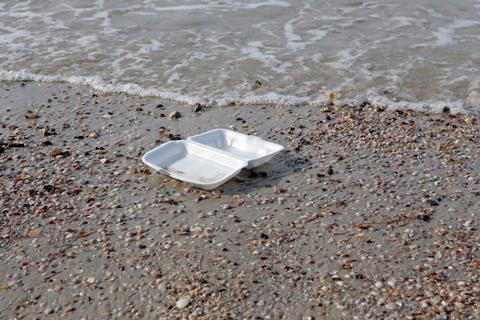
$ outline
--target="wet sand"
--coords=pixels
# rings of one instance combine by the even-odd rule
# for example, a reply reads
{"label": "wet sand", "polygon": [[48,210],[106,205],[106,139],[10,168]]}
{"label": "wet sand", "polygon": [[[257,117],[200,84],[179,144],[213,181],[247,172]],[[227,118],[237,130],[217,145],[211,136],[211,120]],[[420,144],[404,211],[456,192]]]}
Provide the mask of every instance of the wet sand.
{"label": "wet sand", "polygon": [[[169,319],[182,318],[231,319],[330,319],[401,318],[478,319],[480,315],[480,241],[479,222],[480,200],[480,115],[427,114],[410,111],[398,111],[366,104],[361,106],[285,107],[275,106],[208,108],[193,113],[189,107],[155,99],[104,93],[63,84],[15,83],[1,82],[0,93],[0,318]],[[224,127],[259,136],[285,146],[286,150],[269,163],[252,171],[245,171],[215,191],[202,191],[154,172],[140,162],[143,153],[167,140],[182,138],[217,127]],[[177,110],[182,116],[174,121],[168,115]]]}

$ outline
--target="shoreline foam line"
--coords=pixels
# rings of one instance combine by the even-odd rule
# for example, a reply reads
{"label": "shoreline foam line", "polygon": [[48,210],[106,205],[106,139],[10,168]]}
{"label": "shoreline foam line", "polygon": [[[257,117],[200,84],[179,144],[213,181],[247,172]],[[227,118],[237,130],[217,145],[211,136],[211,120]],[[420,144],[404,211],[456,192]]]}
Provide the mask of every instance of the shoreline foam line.
{"label": "shoreline foam line", "polygon": [[[275,105],[295,107],[296,106],[320,106],[326,103],[327,99],[325,94],[319,96],[303,97],[281,94],[273,92],[261,95],[247,95],[243,97],[239,96],[201,98],[178,93],[151,88],[145,88],[135,83],[115,84],[109,83],[98,76],[73,76],[51,75],[44,75],[32,73],[24,70],[18,71],[10,71],[0,70],[0,81],[33,81],[51,83],[66,83],[74,85],[86,86],[104,93],[121,93],[145,97],[155,97],[166,100],[188,105],[192,105],[196,103],[205,103],[211,106],[215,106],[222,107],[232,105]],[[391,101],[387,98],[374,95],[371,92],[354,99],[336,99],[336,104],[351,105],[356,105],[367,102],[384,106],[395,109],[411,109],[419,111],[432,112],[441,112],[444,107],[448,106],[453,113],[468,113],[477,110],[469,110],[462,101],[451,102],[433,101],[420,102],[398,101]]]}
{"label": "shoreline foam line", "polygon": [[241,105],[269,105],[273,104],[286,106],[319,105],[326,101],[315,100],[307,97],[300,97],[275,93],[270,93],[263,95],[259,95],[243,97],[233,96],[228,98],[224,97],[203,99],[198,97],[150,88],[144,88],[136,83],[116,84],[112,84],[105,81],[100,76],[75,76],[45,75],[37,74],[26,71],[8,71],[0,70],[0,81],[34,81],[50,83],[68,83],[74,85],[79,85],[86,86],[99,91],[107,93],[123,93],[131,95],[136,95],[144,97],[155,97],[180,103],[190,105],[197,103],[207,103],[214,106],[227,106],[232,104]]}
{"label": "shoreline foam line", "polygon": [[153,89],[146,89],[134,83],[122,84],[115,85],[104,81],[100,76],[77,76],[45,75],[36,74],[25,71],[6,71],[0,70],[0,81],[34,81],[52,83],[67,83],[75,85],[87,86],[99,91],[107,93],[123,93],[131,95],[136,95],[148,97],[158,97],[166,100],[170,100],[186,104],[193,104],[198,102],[202,102],[201,99],[181,94]]}

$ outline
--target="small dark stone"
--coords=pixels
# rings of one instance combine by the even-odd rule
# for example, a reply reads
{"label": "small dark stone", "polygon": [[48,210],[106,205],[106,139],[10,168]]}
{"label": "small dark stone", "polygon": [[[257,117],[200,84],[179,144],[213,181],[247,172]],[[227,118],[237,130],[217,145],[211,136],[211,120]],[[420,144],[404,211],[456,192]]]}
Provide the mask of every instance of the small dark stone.
{"label": "small dark stone", "polygon": [[196,103],[192,106],[191,110],[192,108],[192,112],[197,112],[201,111],[203,107],[202,106],[200,103]]}
{"label": "small dark stone", "polygon": [[252,90],[255,90],[261,87],[262,86],[262,82],[259,80],[255,80],[255,81],[252,85]]}
{"label": "small dark stone", "polygon": [[264,233],[261,233],[260,236],[262,239],[269,239],[269,236]]}
{"label": "small dark stone", "polygon": [[426,201],[429,205],[433,206],[437,206],[439,205],[438,201],[437,201],[433,199],[427,199]]}
{"label": "small dark stone", "polygon": [[23,143],[13,142],[14,143],[9,143],[8,147],[9,146],[11,148],[21,148],[27,146]]}
{"label": "small dark stone", "polygon": [[51,185],[45,185],[44,188],[44,190],[50,193],[54,193],[55,191],[55,187]]}
{"label": "small dark stone", "polygon": [[299,143],[302,145],[310,145],[311,143],[310,141],[302,137],[301,139],[300,137]]}
{"label": "small dark stone", "polygon": [[5,150],[3,147],[0,147],[0,154],[2,154]]}
{"label": "small dark stone", "polygon": [[171,113],[170,112],[169,117],[173,120],[175,120],[181,118],[181,113],[177,111],[175,111]]}
{"label": "small dark stone", "polygon": [[83,135],[79,135],[74,137],[76,139],[77,139],[81,140],[85,138],[84,137]]}
{"label": "small dark stone", "polygon": [[250,171],[250,173],[249,177],[252,178],[257,178],[258,177],[258,173],[253,171]]}
{"label": "small dark stone", "polygon": [[173,134],[169,133],[168,136],[169,139],[174,141],[177,140],[181,140],[182,138],[180,134]]}
{"label": "small dark stone", "polygon": [[419,220],[423,220],[424,222],[428,222],[432,219],[430,215],[424,214],[422,215],[420,215],[416,218]]}
{"label": "small dark stone", "polygon": [[334,173],[334,171],[332,167],[330,166],[329,165],[327,172],[328,175],[333,175]]}
{"label": "small dark stone", "polygon": [[51,142],[47,140],[48,141],[43,141],[39,144],[42,146],[48,146],[52,145],[52,142]]}
{"label": "small dark stone", "polygon": [[448,114],[451,112],[450,108],[448,106],[444,106],[446,107],[443,107],[442,112]]}

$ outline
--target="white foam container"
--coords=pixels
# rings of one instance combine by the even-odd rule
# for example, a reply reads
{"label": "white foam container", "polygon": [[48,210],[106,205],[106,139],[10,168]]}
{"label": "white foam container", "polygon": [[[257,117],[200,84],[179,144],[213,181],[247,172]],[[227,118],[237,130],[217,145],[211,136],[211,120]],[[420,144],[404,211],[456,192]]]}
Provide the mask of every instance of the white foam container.
{"label": "white foam container", "polygon": [[226,129],[215,129],[207,132],[190,137],[187,138],[188,141],[196,143],[234,156],[247,162],[247,168],[252,168],[257,167],[269,161],[277,154],[285,148],[280,145],[266,141],[258,137],[244,134]]}
{"label": "white foam container", "polygon": [[211,190],[216,188],[238,174],[244,168],[251,168],[256,167],[270,160],[278,153],[283,150],[283,146],[269,142],[257,137],[243,134],[228,129],[216,129],[187,138],[187,140],[171,141],[163,144],[147,152],[142,158],[143,162],[154,169],[168,176],[191,184],[202,189]]}
{"label": "white foam container", "polygon": [[244,160],[233,157],[223,153],[214,151],[186,141],[170,141],[159,146],[146,153],[142,158],[143,162],[154,169],[166,175],[176,179],[190,183],[197,187],[208,190],[214,189],[239,173],[247,164]]}

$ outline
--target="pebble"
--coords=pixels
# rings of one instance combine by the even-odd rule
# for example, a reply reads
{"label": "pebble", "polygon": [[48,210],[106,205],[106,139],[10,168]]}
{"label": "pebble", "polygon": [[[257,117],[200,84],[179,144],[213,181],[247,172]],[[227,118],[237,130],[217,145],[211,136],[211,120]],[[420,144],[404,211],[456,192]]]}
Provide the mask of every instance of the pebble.
{"label": "pebble", "polygon": [[31,230],[27,232],[27,236],[31,238],[35,238],[40,236],[41,234],[41,230],[37,228],[33,229],[31,229]]}
{"label": "pebble", "polygon": [[38,114],[30,110],[28,110],[25,115],[25,118],[30,119],[34,119],[39,118]]}
{"label": "pebble", "polygon": [[258,89],[262,86],[262,82],[261,81],[257,79],[257,81],[256,79],[252,85],[252,90],[254,90]]}
{"label": "pebble", "polygon": [[190,297],[183,297],[179,299],[178,299],[176,303],[177,308],[182,309],[186,307],[190,304]]}
{"label": "pebble", "polygon": [[391,310],[392,310],[396,309],[396,305],[393,303],[387,303],[385,306],[386,309]]}
{"label": "pebble", "polygon": [[51,308],[45,308],[43,313],[46,315],[48,315],[54,313],[54,310]]}
{"label": "pebble", "polygon": [[202,109],[202,105],[199,103],[195,103],[192,107],[192,112],[196,112],[194,113],[201,111]]}
{"label": "pebble", "polygon": [[112,294],[118,291],[118,285],[114,284],[110,286],[109,291],[111,294]]}
{"label": "pebble", "polygon": [[54,149],[50,154],[52,157],[56,157],[60,155],[62,155],[62,151],[58,149]]}
{"label": "pebble", "polygon": [[64,309],[63,311],[66,313],[71,312],[75,310],[75,307],[71,305],[67,305]]}
{"label": "pebble", "polygon": [[169,117],[174,120],[176,119],[179,119],[181,116],[180,112],[176,111],[175,111],[171,113],[170,112]]}

